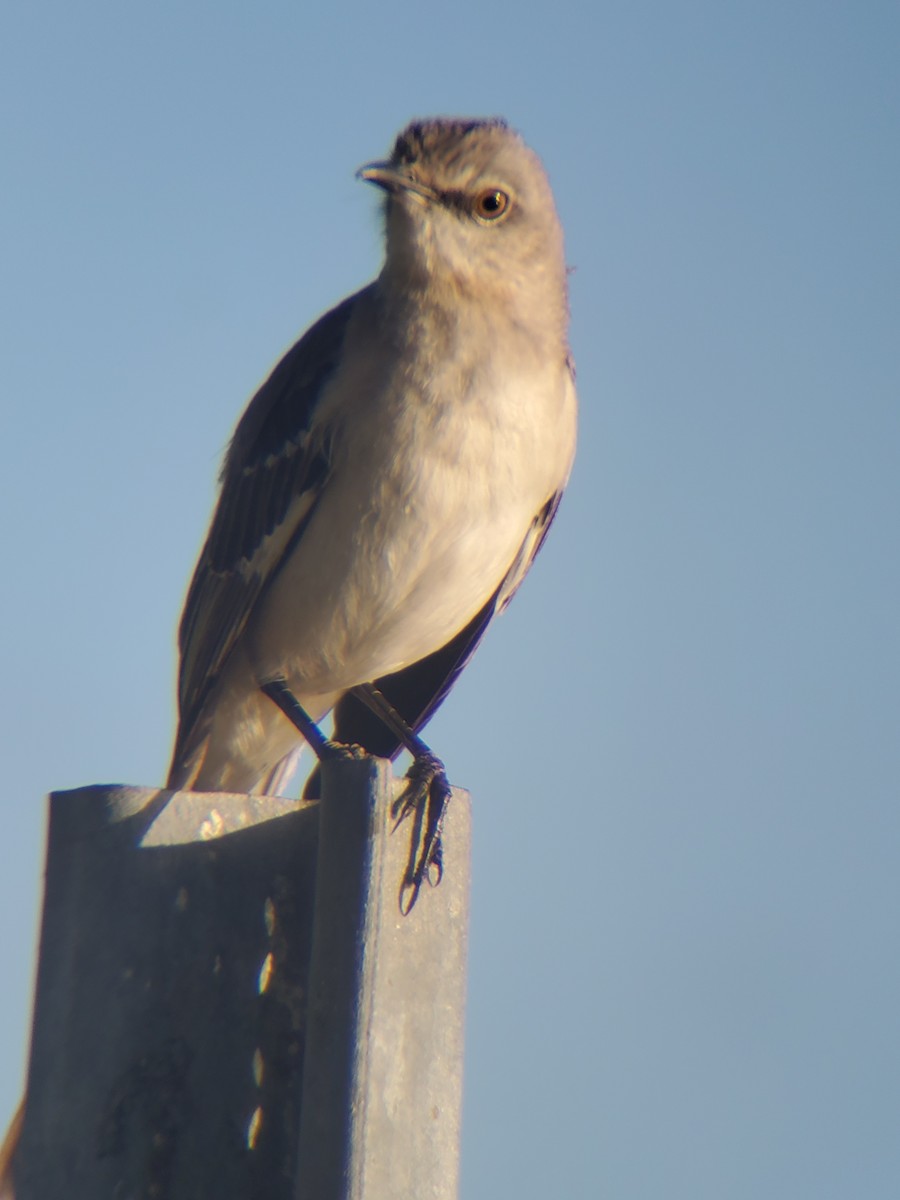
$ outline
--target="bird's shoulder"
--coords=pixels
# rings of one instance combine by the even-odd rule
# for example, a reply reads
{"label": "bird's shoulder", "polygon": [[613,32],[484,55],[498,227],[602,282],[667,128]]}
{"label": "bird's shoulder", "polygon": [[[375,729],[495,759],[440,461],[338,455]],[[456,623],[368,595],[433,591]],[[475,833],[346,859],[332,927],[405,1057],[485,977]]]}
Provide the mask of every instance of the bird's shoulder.
{"label": "bird's shoulder", "polygon": [[368,290],[363,288],[320,317],[285,354],[250,401],[237,425],[222,467],[220,499],[211,526],[205,554],[207,565],[219,570],[233,569],[241,559],[250,557],[261,542],[282,520],[298,490],[310,491],[322,483],[329,467],[330,449],[326,439],[313,437],[316,421],[328,383],[340,366],[342,348],[352,321]]}
{"label": "bird's shoulder", "polygon": [[238,473],[262,466],[297,443],[310,428],[325,384],[339,364],[343,344],[352,318],[372,290],[370,285],[341,302],[318,319],[284,355],[250,401],[235,429],[222,469],[222,480],[225,485]]}

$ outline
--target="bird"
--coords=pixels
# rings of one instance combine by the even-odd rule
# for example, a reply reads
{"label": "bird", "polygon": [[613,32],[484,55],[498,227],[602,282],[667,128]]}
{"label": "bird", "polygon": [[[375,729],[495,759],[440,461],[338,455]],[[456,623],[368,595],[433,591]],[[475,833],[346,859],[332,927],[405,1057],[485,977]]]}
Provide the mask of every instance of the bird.
{"label": "bird", "polygon": [[[541,548],[569,478],[575,450],[577,417],[563,235],[547,175],[538,157],[502,119],[435,118],[413,122],[397,136],[390,158],[361,167],[358,176],[384,192],[385,260],[378,278],[322,316],[283,357],[243,412],[225,457],[218,501],[187,595],[179,630],[178,725],[166,787],[177,790],[278,793],[288,782],[305,741],[321,756],[346,745],[392,759],[405,748],[413,752],[413,794],[438,784],[438,801],[422,853],[412,866],[413,902],[424,870],[439,862],[440,815],[448,793],[444,767],[418,735],[448,694],[494,617],[507,606]],[[0,1196],[14,1195],[12,1172],[24,1110],[21,1105],[0,1150]],[[334,709],[334,735],[325,740],[316,724]]]}
{"label": "bird", "polygon": [[[504,120],[439,117],[413,121],[397,136],[389,157],[360,168],[357,177],[381,190],[386,253],[378,277],[317,320],[277,364],[241,416],[223,461],[218,502],[190,584],[179,629],[178,723],[167,786],[176,790],[282,793],[307,742],[317,753],[346,744],[391,759],[408,748],[425,788],[447,776],[418,734],[450,691],[494,617],[508,605],[544,541],[569,477],[575,451],[577,414],[563,233],[546,171],[537,155]],[[333,709],[333,735],[325,740],[317,725]]]}

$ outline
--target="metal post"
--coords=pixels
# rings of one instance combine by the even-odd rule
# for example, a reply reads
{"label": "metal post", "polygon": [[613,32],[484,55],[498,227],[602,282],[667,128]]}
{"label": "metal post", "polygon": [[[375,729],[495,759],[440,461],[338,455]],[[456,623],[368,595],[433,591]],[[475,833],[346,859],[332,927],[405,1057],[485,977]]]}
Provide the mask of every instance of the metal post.
{"label": "metal post", "polygon": [[96,787],[51,796],[45,897],[26,1110],[15,1168],[16,1200],[93,1200],[105,1196],[233,1200],[401,1200],[419,1196],[454,1197],[456,1188],[469,823],[467,802],[459,795],[451,806],[445,833],[445,880],[423,894],[408,919],[399,914],[398,891],[409,848],[408,835],[390,836],[390,805],[398,787],[385,763],[370,759],[328,766],[319,834],[319,805],[267,797]]}
{"label": "metal post", "polygon": [[[409,837],[390,836],[392,799],[403,785],[391,780],[384,760],[325,763],[323,792],[330,800],[323,806],[300,1146],[298,1200],[452,1200],[457,1195],[469,876],[470,818],[467,794],[455,792],[444,823],[444,878],[438,888],[425,887],[409,915],[401,913],[400,888],[409,855]],[[368,791],[373,801],[368,809],[358,799]]]}

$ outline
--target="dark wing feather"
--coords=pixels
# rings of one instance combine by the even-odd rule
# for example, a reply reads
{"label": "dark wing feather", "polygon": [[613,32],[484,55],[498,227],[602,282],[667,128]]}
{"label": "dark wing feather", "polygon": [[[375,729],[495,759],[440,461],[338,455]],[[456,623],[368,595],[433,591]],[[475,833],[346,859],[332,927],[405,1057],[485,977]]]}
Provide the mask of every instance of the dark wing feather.
{"label": "dark wing feather", "polygon": [[348,299],[320,319],[282,359],[253,398],[238,425],[223,466],[221,495],[187,595],[179,632],[180,653],[179,694],[180,723],[174,760],[181,760],[205,733],[199,726],[210,691],[242,631],[257,600],[278,568],[272,554],[259,553],[268,537],[284,535],[286,543],[296,538],[311,516],[329,470],[330,448],[320,437],[310,437],[314,415],[324,387],[335,368],[358,295]]}

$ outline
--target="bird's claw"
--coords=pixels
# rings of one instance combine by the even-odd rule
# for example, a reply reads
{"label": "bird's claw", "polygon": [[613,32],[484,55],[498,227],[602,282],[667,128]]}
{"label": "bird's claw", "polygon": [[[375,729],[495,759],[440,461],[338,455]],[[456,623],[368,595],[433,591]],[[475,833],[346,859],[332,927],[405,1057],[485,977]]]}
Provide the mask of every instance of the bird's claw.
{"label": "bird's claw", "polygon": [[407,784],[394,806],[395,828],[411,815],[415,817],[408,868],[401,887],[400,900],[401,911],[405,914],[411,910],[417,900],[423,881],[434,887],[439,885],[443,874],[442,826],[447,806],[451,796],[451,790],[443,763],[431,751],[416,756],[406,775]]}
{"label": "bird's claw", "polygon": [[357,761],[366,758],[368,752],[360,745],[353,743],[343,743],[334,741],[330,739],[325,739],[320,749],[320,755],[321,759],[340,760],[352,760]]}

